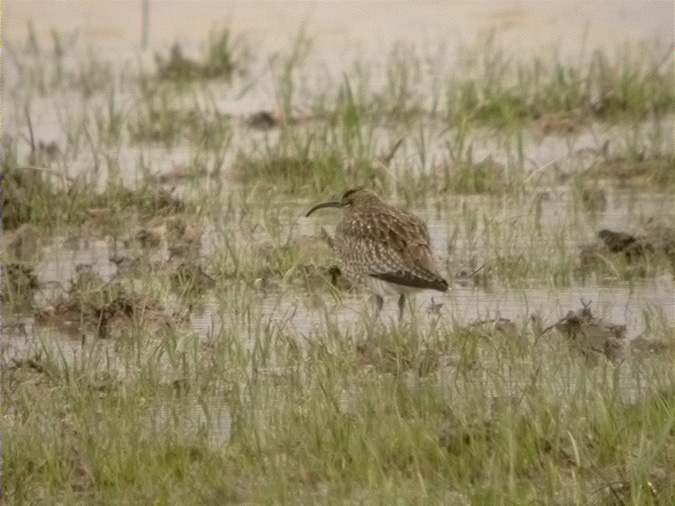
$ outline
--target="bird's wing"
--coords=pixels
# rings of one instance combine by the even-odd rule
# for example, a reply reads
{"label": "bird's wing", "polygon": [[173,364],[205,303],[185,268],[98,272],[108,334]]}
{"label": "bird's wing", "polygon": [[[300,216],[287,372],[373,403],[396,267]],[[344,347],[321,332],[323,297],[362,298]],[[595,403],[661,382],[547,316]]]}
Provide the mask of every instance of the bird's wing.
{"label": "bird's wing", "polygon": [[416,288],[429,288],[443,291],[447,290],[447,282],[437,273],[431,250],[429,233],[425,224],[416,216],[396,211],[381,210],[377,212],[369,212],[367,220],[356,220],[343,228],[344,244],[340,251],[342,257],[367,275],[393,283]]}

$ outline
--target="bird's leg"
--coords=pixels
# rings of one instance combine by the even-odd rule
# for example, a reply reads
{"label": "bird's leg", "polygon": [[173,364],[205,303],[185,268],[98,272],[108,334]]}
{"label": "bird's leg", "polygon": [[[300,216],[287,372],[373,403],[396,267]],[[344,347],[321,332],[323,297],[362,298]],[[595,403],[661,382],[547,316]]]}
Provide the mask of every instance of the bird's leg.
{"label": "bird's leg", "polygon": [[375,314],[375,318],[378,318],[382,309],[384,304],[384,300],[382,296],[378,294],[374,294],[375,307],[376,309]]}
{"label": "bird's leg", "polygon": [[402,321],[406,300],[405,294],[401,293],[398,300],[399,316],[399,322]]}

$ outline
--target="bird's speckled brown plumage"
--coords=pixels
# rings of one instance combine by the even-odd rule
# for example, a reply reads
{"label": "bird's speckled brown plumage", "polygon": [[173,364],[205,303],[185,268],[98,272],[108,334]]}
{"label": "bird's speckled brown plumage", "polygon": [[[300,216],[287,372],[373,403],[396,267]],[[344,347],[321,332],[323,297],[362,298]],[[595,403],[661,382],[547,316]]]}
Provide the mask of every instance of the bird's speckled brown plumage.
{"label": "bird's speckled brown plumage", "polygon": [[322,207],[341,207],[345,213],[336,230],[335,248],[342,262],[345,275],[353,282],[364,285],[372,290],[378,298],[378,307],[382,306],[382,297],[388,292],[400,294],[399,306],[402,310],[405,294],[422,289],[447,290],[449,285],[437,272],[431,249],[430,238],[426,225],[417,217],[401,209],[386,204],[373,192],[363,189],[354,189],[346,192],[340,201],[319,204],[310,210],[307,215]]}

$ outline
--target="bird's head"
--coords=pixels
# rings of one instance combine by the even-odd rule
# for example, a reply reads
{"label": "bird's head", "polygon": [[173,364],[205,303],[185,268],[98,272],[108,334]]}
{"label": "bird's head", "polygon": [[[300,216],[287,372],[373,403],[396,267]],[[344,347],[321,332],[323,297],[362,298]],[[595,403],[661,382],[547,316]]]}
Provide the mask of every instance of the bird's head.
{"label": "bird's head", "polygon": [[320,203],[311,208],[306,214],[307,217],[319,209],[328,207],[348,209],[368,206],[377,204],[381,202],[380,198],[373,192],[362,187],[347,190],[342,196],[340,200],[330,201]]}

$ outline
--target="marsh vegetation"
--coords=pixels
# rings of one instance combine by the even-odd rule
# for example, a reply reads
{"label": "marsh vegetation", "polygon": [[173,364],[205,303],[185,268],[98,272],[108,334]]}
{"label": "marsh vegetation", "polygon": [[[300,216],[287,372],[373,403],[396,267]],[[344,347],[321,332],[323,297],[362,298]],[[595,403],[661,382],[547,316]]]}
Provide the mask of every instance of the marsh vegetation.
{"label": "marsh vegetation", "polygon": [[[201,54],[188,57],[178,45],[137,66],[121,66],[81,50],[72,36],[55,33],[49,45],[29,33],[26,40],[9,48],[4,90],[2,288],[3,322],[2,375],[5,492],[12,503],[123,504],[417,503],[432,504],[669,504],[675,501],[675,241],[674,74],[670,48],[657,44],[629,49],[615,58],[600,51],[573,63],[550,58],[519,61],[490,36],[465,52],[454,72],[444,72],[443,56],[395,46],[384,61],[383,80],[372,74],[368,61],[355,61],[349,71],[320,87],[305,64],[312,43],[304,37],[266,62],[276,95],[273,109],[232,113],[226,104],[255,95],[256,64],[268,55],[255,55],[244,39],[228,30],[211,33]],[[409,320],[396,324],[392,311],[373,321],[363,293],[342,281],[328,233],[338,217],[328,214],[317,224],[300,218],[312,202],[363,184],[425,218],[451,290],[447,296],[420,296]]]}

